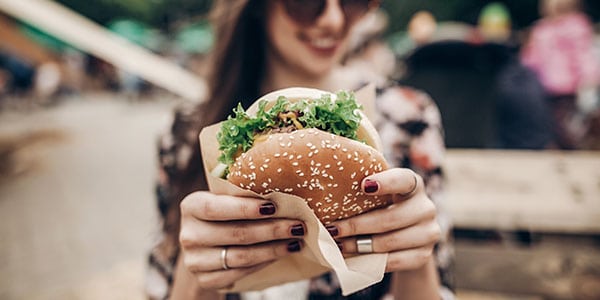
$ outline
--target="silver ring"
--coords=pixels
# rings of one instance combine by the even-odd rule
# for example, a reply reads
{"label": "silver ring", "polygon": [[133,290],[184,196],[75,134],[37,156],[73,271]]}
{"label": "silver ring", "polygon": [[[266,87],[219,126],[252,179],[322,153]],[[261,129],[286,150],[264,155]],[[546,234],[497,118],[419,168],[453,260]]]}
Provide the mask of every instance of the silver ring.
{"label": "silver ring", "polygon": [[418,180],[417,176],[413,171],[412,173],[414,181],[414,184],[412,188],[409,192],[401,194],[399,195],[402,197],[408,197],[413,195],[417,189],[418,185]]}
{"label": "silver ring", "polygon": [[231,268],[227,265],[227,247],[224,247],[221,251],[221,258],[222,266],[223,270],[227,270]]}
{"label": "silver ring", "polygon": [[368,253],[373,253],[373,244],[372,237],[370,236],[362,236],[357,238],[356,242],[358,254],[359,253],[363,254]]}

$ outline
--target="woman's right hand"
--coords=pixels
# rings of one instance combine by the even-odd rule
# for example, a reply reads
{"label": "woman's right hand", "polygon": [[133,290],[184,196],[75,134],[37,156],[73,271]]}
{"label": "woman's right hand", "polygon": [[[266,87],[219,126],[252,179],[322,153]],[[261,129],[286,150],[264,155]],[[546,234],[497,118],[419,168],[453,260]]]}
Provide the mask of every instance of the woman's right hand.
{"label": "woman's right hand", "polygon": [[[203,191],[190,194],[181,203],[181,228],[179,238],[184,266],[194,275],[199,288],[207,290],[219,289],[229,287],[241,278],[264,267],[275,260],[300,250],[302,246],[302,238],[306,232],[306,226],[301,221],[283,218],[279,216],[275,204],[267,200],[260,199],[218,195]],[[221,257],[225,253],[225,261]]]}

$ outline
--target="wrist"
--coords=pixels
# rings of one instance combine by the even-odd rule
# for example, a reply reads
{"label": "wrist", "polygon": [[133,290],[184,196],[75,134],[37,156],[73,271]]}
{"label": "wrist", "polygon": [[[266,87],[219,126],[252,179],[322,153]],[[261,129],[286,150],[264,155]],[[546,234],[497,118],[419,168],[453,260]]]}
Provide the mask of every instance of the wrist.
{"label": "wrist", "polygon": [[412,270],[393,272],[392,285],[389,291],[394,295],[394,299],[439,299],[439,280],[435,265],[433,258],[431,258],[426,264],[419,268]]}

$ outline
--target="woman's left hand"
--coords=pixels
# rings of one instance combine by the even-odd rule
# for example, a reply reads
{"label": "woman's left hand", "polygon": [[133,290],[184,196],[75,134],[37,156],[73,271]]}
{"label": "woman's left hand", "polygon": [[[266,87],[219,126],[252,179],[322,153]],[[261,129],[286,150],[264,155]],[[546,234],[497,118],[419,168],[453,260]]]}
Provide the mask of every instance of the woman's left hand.
{"label": "woman's left hand", "polygon": [[329,224],[326,228],[338,243],[343,253],[358,254],[357,238],[372,237],[372,249],[374,253],[389,253],[386,269],[386,272],[414,270],[423,266],[431,259],[434,246],[441,236],[441,231],[436,219],[436,211],[434,203],[426,195],[422,178],[410,169],[394,168],[369,176],[362,181],[362,189],[370,195],[392,195],[394,203],[387,208],[374,210],[357,216]]}

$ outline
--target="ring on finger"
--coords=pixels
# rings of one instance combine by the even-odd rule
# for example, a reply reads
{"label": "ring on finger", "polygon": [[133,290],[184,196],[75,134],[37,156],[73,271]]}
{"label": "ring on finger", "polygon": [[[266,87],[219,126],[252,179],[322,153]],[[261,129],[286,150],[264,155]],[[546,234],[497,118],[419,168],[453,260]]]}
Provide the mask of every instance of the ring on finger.
{"label": "ring on finger", "polygon": [[373,253],[374,252],[373,247],[373,243],[372,236],[368,235],[366,236],[361,236],[356,239],[357,252],[361,254]]}
{"label": "ring on finger", "polygon": [[221,254],[220,256],[223,270],[227,270],[230,269],[230,268],[227,263],[227,251],[228,249],[229,248],[225,247],[221,250]]}
{"label": "ring on finger", "polygon": [[412,173],[414,181],[414,182],[413,186],[411,190],[405,193],[400,194],[401,197],[409,197],[413,195],[417,189],[418,185],[418,180],[417,176],[413,171]]}

